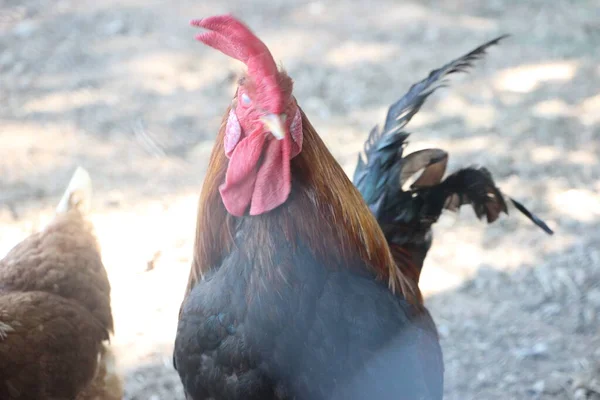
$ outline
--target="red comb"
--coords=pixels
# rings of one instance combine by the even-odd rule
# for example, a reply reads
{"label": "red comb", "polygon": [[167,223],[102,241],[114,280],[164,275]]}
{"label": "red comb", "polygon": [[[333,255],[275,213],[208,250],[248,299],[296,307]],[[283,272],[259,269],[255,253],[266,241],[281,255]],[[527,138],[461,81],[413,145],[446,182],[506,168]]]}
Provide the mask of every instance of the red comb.
{"label": "red comb", "polygon": [[283,103],[283,98],[277,82],[278,72],[276,64],[268,48],[248,27],[231,15],[220,15],[191,21],[191,25],[204,28],[210,31],[196,35],[196,39],[246,64],[248,68],[248,76],[255,81],[260,92],[259,96],[270,106],[269,111],[275,113],[282,113]]}

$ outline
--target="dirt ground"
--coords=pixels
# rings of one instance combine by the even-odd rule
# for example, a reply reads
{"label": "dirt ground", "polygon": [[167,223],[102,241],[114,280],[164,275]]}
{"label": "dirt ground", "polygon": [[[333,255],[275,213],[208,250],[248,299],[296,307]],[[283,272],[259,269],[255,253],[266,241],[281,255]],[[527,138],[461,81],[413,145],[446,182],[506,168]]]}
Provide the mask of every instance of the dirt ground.
{"label": "dirt ground", "polygon": [[386,107],[431,70],[502,33],[512,34],[468,75],[453,77],[451,87],[436,93],[410,125],[412,150],[427,146],[442,147],[451,153],[450,171],[473,163],[488,166],[502,189],[524,203],[557,231],[551,238],[515,212],[488,228],[468,211],[443,217],[436,226],[434,245],[427,261],[422,286],[441,333],[446,367],[446,399],[600,399],[600,226],[600,2],[596,0],[499,0],[345,1],[224,0],[219,2],[179,1],[0,0],[0,254],[47,222],[71,173],[80,164],[90,171],[95,183],[95,222],[112,285],[116,335],[113,340],[126,381],[126,399],[183,399],[181,386],[170,361],[177,314],[190,263],[197,199],[218,125],[233,92],[232,80],[243,66],[192,40],[196,31],[187,25],[189,19],[230,11],[241,17],[260,35],[296,81],[295,96],[349,175],[369,129],[385,117]]}

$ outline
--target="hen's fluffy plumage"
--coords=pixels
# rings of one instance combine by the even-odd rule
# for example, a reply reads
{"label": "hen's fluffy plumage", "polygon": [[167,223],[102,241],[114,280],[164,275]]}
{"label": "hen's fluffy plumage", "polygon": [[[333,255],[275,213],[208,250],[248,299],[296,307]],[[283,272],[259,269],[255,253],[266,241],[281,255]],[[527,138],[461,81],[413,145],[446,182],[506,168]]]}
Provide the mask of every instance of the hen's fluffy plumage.
{"label": "hen's fluffy plumage", "polygon": [[[106,342],[113,331],[113,322],[110,303],[110,285],[101,259],[100,250],[91,224],[85,217],[89,202],[91,180],[84,170],[78,169],[57,210],[58,214],[45,229],[30,236],[14,247],[0,262],[0,399],[72,399],[119,398],[106,395],[121,387],[116,375],[112,380],[100,375],[115,371],[103,363],[108,360]],[[106,385],[107,381],[119,383]],[[86,397],[84,390],[91,396]]]}

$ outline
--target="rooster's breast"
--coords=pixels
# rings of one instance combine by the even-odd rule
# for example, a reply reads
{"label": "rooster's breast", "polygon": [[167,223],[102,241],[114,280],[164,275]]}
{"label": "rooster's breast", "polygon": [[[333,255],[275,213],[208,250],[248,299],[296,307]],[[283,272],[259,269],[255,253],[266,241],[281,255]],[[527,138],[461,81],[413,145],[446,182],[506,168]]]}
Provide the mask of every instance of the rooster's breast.
{"label": "rooster's breast", "polygon": [[380,399],[397,398],[397,393],[404,393],[409,398],[437,399],[437,396],[420,396],[429,393],[432,386],[438,386],[441,369],[425,371],[432,352],[434,361],[442,358],[435,333],[421,322],[407,303],[390,293],[385,284],[377,281],[368,273],[360,274],[339,266],[322,265],[308,249],[297,244],[292,251],[282,243],[266,262],[274,263],[268,268],[260,264],[261,256],[246,257],[241,250],[234,250],[217,269],[191,291],[182,308],[175,346],[174,361],[187,393],[194,399],[362,399],[366,395]]}

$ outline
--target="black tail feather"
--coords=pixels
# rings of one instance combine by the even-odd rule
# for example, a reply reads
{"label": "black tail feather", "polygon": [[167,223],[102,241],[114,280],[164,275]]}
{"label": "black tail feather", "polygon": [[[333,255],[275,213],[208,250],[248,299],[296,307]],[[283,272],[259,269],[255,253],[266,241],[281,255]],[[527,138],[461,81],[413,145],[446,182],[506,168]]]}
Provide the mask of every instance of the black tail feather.
{"label": "black tail feather", "polygon": [[493,223],[502,212],[508,215],[508,209],[505,198],[511,201],[515,207],[535,224],[551,236],[553,232],[546,223],[526,209],[522,204],[503,194],[496,185],[490,172],[485,168],[475,168],[469,167],[460,170],[450,175],[441,183],[435,187],[418,191],[425,199],[424,208],[427,212],[427,217],[436,221],[442,211],[439,207],[441,195],[444,199],[443,209],[456,211],[463,205],[470,204],[473,208],[477,217],[481,219],[485,216],[488,223]]}
{"label": "black tail feather", "polygon": [[[450,74],[467,71],[475,61],[482,58],[489,47],[498,43],[509,35],[503,35],[482,45],[465,55],[433,71],[423,80],[411,86],[405,95],[389,107],[383,130],[376,126],[371,130],[364,146],[365,158],[360,157],[352,180],[376,217],[389,242],[399,246],[408,246],[424,260],[431,244],[431,225],[436,222],[445,209],[456,211],[463,205],[470,204],[479,219],[486,217],[488,224],[496,221],[501,213],[508,214],[507,202],[512,202],[516,208],[547,233],[554,234],[542,220],[532,214],[521,204],[500,192],[488,170],[484,168],[464,168],[443,179],[449,156],[443,149],[428,149],[408,155],[403,155],[409,133],[403,129],[420,109],[428,97],[437,89],[446,85],[446,79]],[[408,191],[402,189],[419,171],[423,171]]]}
{"label": "black tail feather", "polygon": [[408,92],[399,100],[390,106],[388,112],[383,130],[384,134],[390,132],[396,132],[402,129],[419,110],[429,95],[439,88],[445,86],[445,78],[452,73],[465,72],[473,66],[473,62],[480,59],[486,54],[486,50],[491,46],[498,44],[502,40],[510,35],[503,35],[480,46],[461,57],[450,62],[438,69],[434,70],[429,73],[428,77],[411,86]]}
{"label": "black tail feather", "polygon": [[[466,71],[474,62],[485,55],[487,48],[498,43],[509,35],[503,35],[478,47],[467,54],[429,73],[428,77],[413,85],[405,95],[389,107],[384,128],[380,130],[378,125],[372,128],[364,145],[365,160],[360,154],[353,178],[354,183],[369,204],[379,200],[385,191],[392,195],[400,190],[396,176],[387,176],[400,173],[403,167],[403,151],[407,143],[408,133],[402,130],[419,110],[429,95],[444,84],[444,78],[453,73]],[[439,163],[438,167],[445,167],[445,163]]]}
{"label": "black tail feather", "polygon": [[510,197],[508,198],[518,210],[549,235],[553,235],[554,233],[543,220],[533,214],[521,204],[521,203]]}
{"label": "black tail feather", "polygon": [[508,210],[502,194],[496,186],[490,173],[486,168],[464,168],[447,177],[442,184],[445,197],[446,195],[444,208],[455,211],[463,205],[467,204],[471,204],[478,218],[482,219],[484,215],[489,223],[496,221],[502,212],[507,213]]}
{"label": "black tail feather", "polygon": [[[380,130],[378,124],[372,129],[365,143],[364,149],[368,162],[369,154],[373,152],[373,148],[381,145],[380,141],[383,137],[400,133],[403,128],[407,125],[412,118],[420,109],[426,100],[435,90],[446,85],[445,79],[448,75],[459,72],[465,72],[472,66],[474,61],[480,59],[486,54],[486,50],[491,46],[498,44],[501,40],[509,36],[505,34],[480,46],[463,56],[450,62],[438,69],[431,71],[426,78],[415,84],[410,87],[407,93],[389,107],[383,130]],[[404,142],[408,136],[408,133],[402,133]]]}

